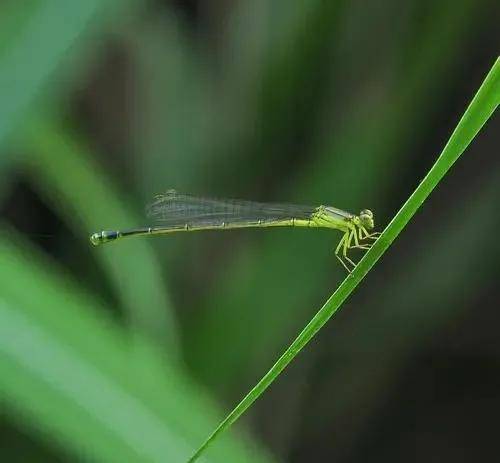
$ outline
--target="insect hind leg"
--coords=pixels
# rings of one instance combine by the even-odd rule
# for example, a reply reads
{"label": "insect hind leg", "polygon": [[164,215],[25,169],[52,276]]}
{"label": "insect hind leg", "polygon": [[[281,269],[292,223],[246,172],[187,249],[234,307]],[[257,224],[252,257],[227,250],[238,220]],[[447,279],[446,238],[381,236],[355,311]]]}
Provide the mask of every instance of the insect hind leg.
{"label": "insect hind leg", "polygon": [[350,274],[352,271],[348,266],[346,263],[339,254],[340,250],[343,249],[343,253],[342,254],[345,259],[355,267],[354,261],[353,263],[352,260],[347,257],[346,252],[346,246],[348,243],[350,234],[351,234],[350,230],[347,230],[338,244],[334,251],[336,258],[340,261],[342,265],[347,271]]}

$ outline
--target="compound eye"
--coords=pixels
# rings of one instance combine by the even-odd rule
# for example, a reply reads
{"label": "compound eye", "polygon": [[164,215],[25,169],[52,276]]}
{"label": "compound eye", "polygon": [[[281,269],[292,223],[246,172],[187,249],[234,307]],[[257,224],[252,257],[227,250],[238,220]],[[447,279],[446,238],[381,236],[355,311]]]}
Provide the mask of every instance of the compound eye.
{"label": "compound eye", "polygon": [[359,215],[359,219],[362,225],[368,229],[372,229],[374,227],[374,223],[373,214],[370,210],[366,209],[361,211]]}

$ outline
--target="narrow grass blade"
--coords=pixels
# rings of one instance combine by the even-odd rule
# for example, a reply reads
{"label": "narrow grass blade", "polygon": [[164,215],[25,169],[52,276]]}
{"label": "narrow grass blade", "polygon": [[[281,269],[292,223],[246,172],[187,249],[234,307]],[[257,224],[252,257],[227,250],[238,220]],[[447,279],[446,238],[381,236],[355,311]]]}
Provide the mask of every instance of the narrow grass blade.
{"label": "narrow grass blade", "polygon": [[279,359],[257,384],[219,425],[203,444],[198,448],[189,461],[194,462],[220,434],[232,425],[267,388],[328,320],[338,311],[345,300],[359,284],[368,272],[389,247],[447,172],[464,151],[482,127],[494,112],[500,101],[500,59],[497,59],[450,138],[436,162],[414,192],[395,216],[374,245],[366,254],[352,273],[343,282]]}

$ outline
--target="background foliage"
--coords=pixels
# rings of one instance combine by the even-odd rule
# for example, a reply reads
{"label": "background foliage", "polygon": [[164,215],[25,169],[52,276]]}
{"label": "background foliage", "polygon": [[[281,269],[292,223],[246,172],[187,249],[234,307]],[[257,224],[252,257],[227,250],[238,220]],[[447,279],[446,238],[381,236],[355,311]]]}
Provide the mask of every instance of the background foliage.
{"label": "background foliage", "polygon": [[[10,461],[183,461],[271,364],[344,276],[331,253],[337,236],[328,231],[278,230],[179,235],[162,240],[135,240],[93,250],[87,234],[98,229],[144,225],[143,206],[153,194],[171,188],[196,194],[316,204],[329,203],[347,210],[375,209],[378,224],[385,224],[429,168],[498,53],[498,9],[492,1],[323,2],[211,1],[144,2],[35,0],[9,1],[0,6],[0,150],[2,225],[0,240],[0,391],[2,399],[1,448]],[[495,422],[499,407],[497,247],[499,178],[498,118],[493,118],[413,222],[335,319],[234,429],[208,451],[207,461],[392,461],[428,459],[468,461],[495,452]]]}

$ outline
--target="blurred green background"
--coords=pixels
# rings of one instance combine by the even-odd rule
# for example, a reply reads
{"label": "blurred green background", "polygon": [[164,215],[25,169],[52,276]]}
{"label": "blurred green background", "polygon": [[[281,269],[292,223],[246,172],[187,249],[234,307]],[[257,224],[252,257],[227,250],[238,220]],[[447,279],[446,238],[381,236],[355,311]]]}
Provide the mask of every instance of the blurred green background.
{"label": "blurred green background", "polygon": [[[192,194],[308,204],[329,204],[354,212],[366,207],[373,208],[379,228],[384,226],[430,167],[498,54],[500,10],[496,1],[274,1],[256,0],[122,1],[4,0],[0,7],[0,149],[2,228],[0,235],[0,329],[1,457],[6,462],[65,462],[184,461],[265,372],[341,281],[345,273],[332,254],[339,235],[332,231],[283,229],[173,235],[167,239],[136,239],[94,249],[87,240],[91,231],[148,225],[142,209],[154,194],[173,188]],[[344,308],[238,424],[207,452],[206,462],[309,462],[478,461],[497,456],[496,427],[500,409],[499,264],[500,136],[498,116],[489,122],[463,157]]]}

